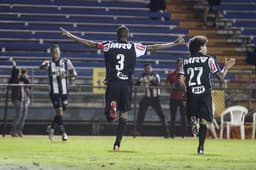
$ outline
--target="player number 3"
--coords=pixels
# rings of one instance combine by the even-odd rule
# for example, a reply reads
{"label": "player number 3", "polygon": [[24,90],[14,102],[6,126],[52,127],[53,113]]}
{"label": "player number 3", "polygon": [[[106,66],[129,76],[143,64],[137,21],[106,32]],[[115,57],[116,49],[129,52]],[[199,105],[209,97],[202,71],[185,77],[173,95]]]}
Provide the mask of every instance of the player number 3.
{"label": "player number 3", "polygon": [[124,68],[124,62],[125,56],[122,54],[117,54],[116,59],[117,59],[116,70],[118,71],[122,71]]}

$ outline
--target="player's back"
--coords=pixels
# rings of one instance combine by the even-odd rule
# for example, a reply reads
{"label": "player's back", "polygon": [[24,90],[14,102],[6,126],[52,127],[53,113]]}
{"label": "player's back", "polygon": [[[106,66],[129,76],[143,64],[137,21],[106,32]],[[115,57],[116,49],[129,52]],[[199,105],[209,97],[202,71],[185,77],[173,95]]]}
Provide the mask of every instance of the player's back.
{"label": "player's back", "polygon": [[186,83],[188,91],[187,90],[188,94],[197,95],[211,94],[211,85],[209,75],[210,77],[210,73],[214,73],[218,70],[214,60],[213,57],[205,55],[199,55],[197,56],[191,56],[185,59],[184,60],[183,64],[184,68],[184,73],[186,77]]}
{"label": "player's back", "polygon": [[126,42],[109,41],[105,43],[104,44],[104,53],[106,68],[107,75],[107,79],[108,81],[117,80],[126,80],[131,81],[133,72],[134,72],[135,67],[136,63],[136,57],[138,56],[135,47],[136,43]]}

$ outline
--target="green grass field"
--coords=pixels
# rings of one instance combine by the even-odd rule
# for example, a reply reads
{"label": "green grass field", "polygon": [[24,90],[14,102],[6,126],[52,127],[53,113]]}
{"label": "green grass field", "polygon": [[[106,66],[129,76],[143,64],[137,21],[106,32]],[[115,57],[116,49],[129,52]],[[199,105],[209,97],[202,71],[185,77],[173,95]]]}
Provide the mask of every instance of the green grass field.
{"label": "green grass field", "polygon": [[196,155],[197,139],[191,138],[187,138],[183,139],[179,138],[173,139],[153,138],[142,138],[124,137],[120,152],[116,152],[112,151],[112,146],[114,141],[114,137],[92,137],[70,136],[69,142],[62,142],[60,137],[56,135],[54,142],[49,142],[47,136],[26,136],[22,138],[12,138],[8,136],[5,138],[0,139],[0,170],[7,170],[24,169],[39,170],[58,169],[63,170],[67,169],[72,170],[86,170],[111,169],[124,170],[128,169],[135,170],[149,170],[184,169],[189,170],[193,169],[197,170],[202,169],[217,170],[222,169],[227,170],[231,169],[240,170],[251,170],[256,169],[256,141],[250,140],[240,141],[242,140],[219,140],[207,139],[205,149],[205,155]]}

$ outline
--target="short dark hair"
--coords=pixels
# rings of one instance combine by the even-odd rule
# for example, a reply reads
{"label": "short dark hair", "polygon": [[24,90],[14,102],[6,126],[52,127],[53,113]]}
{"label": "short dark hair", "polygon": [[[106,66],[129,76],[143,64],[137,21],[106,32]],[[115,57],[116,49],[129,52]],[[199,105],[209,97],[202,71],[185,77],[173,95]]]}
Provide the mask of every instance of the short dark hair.
{"label": "short dark hair", "polygon": [[198,35],[193,37],[189,40],[188,44],[190,53],[192,55],[193,55],[199,52],[200,51],[200,47],[205,45],[208,41],[207,37],[202,35]]}
{"label": "short dark hair", "polygon": [[150,63],[146,63],[145,65],[144,63],[144,68],[145,68],[149,66],[151,66],[151,64]]}
{"label": "short dark hair", "polygon": [[176,61],[177,64],[183,61],[183,59],[182,58],[178,58]]}
{"label": "short dark hair", "polygon": [[55,48],[59,48],[59,45],[58,44],[54,44],[51,46],[51,50]]}
{"label": "short dark hair", "polygon": [[22,67],[21,72],[23,74],[27,73],[27,71],[24,67],[23,69]]}
{"label": "short dark hair", "polygon": [[129,29],[124,25],[120,25],[122,26],[118,27],[117,32],[117,40],[119,41],[124,39],[128,39],[129,33]]}

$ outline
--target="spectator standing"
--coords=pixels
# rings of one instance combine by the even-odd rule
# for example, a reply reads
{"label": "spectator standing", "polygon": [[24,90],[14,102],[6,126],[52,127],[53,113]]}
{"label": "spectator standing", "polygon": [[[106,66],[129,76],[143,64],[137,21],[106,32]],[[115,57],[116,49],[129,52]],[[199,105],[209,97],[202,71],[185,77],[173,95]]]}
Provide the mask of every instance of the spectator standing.
{"label": "spectator standing", "polygon": [[158,73],[153,72],[152,66],[149,64],[145,64],[144,67],[144,71],[141,75],[137,81],[135,85],[141,85],[145,87],[145,93],[139,104],[139,108],[137,116],[137,123],[136,121],[137,126],[137,130],[138,134],[142,134],[143,130],[143,123],[145,118],[145,114],[149,106],[151,106],[155,112],[156,112],[160,119],[162,126],[163,137],[167,138],[169,137],[169,132],[167,126],[166,119],[164,113],[163,113],[160,101],[160,88],[157,86],[160,86],[160,77]]}
{"label": "spectator standing", "polygon": [[222,0],[207,0],[208,5],[204,9],[202,19],[203,17],[203,23],[202,27],[206,28],[208,25],[208,16],[211,11],[215,16],[214,15],[213,25],[211,26],[216,26],[216,20],[217,18],[220,14],[220,12],[215,10],[214,7],[214,6],[219,5],[220,5],[221,1]]}
{"label": "spectator standing", "polygon": [[13,121],[12,126],[10,133],[11,136],[15,137],[20,136],[18,137],[23,137],[23,132],[25,121],[27,117],[28,111],[28,106],[30,102],[30,97],[31,91],[30,87],[26,86],[22,86],[24,85],[28,85],[29,83],[28,77],[26,69],[20,69],[22,70],[17,69],[15,59],[14,61],[11,57],[10,61],[11,60],[13,64],[12,72],[11,76],[9,80],[9,83],[13,84],[17,84],[17,86],[11,86],[11,100],[15,108],[15,117]]}
{"label": "spectator standing", "polygon": [[175,138],[176,134],[176,117],[178,109],[179,109],[181,119],[182,127],[182,132],[181,136],[183,137],[185,136],[186,128],[186,121],[185,94],[185,88],[184,83],[182,84],[180,83],[178,74],[179,70],[182,65],[182,59],[178,59],[176,62],[176,69],[169,72],[167,77],[167,81],[170,86],[170,104],[169,102],[170,110],[170,119],[171,117],[170,126],[170,134],[171,138]]}

